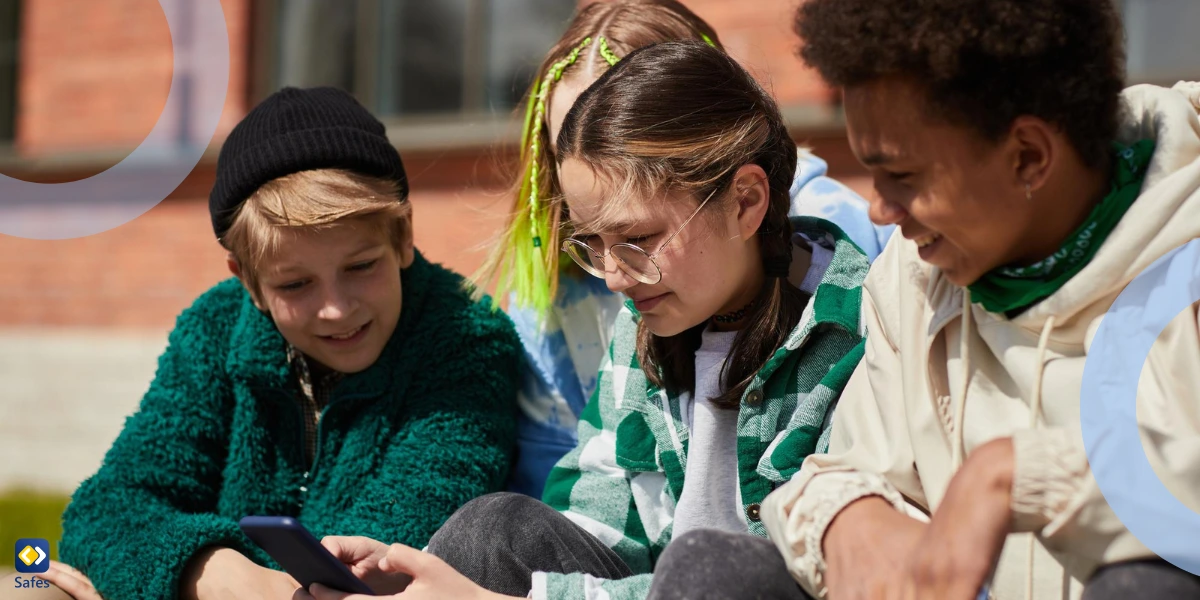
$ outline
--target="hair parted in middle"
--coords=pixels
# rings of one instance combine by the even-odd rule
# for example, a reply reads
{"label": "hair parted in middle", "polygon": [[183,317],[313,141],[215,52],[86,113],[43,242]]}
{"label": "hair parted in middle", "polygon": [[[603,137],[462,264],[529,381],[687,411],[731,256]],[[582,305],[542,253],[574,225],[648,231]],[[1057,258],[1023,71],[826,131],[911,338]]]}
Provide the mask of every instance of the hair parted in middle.
{"label": "hair parted in middle", "polygon": [[514,203],[500,238],[496,241],[482,267],[473,275],[474,292],[478,297],[495,281],[495,296],[502,298],[514,292],[517,306],[531,307],[542,317],[549,311],[555,296],[560,272],[559,231],[561,220],[560,194],[550,141],[545,121],[545,107],[554,88],[563,78],[573,76],[596,77],[638,48],[661,42],[681,40],[703,41],[715,47],[721,47],[716,32],[705,22],[676,0],[616,0],[590,3],[578,11],[557,43],[547,54],[527,95],[520,151],[520,168],[512,190]]}
{"label": "hair parted in middle", "polygon": [[[598,218],[617,220],[627,202],[654,201],[666,190],[688,192],[697,203],[711,196],[702,213],[733,210],[739,198],[730,190],[736,171],[744,165],[759,165],[767,175],[770,202],[757,235],[766,274],[764,286],[751,308],[746,327],[738,332],[721,378],[726,392],[712,401],[722,408],[736,408],[753,378],[800,321],[808,296],[785,280],[787,269],[776,266],[790,264],[793,249],[789,191],[797,163],[797,149],[772,98],[741,65],[722,51],[697,42],[670,42],[643,48],[629,55],[587,89],[568,113],[557,142],[557,163],[573,158],[589,166],[601,181],[613,186]],[[695,382],[694,355],[708,321],[671,338],[653,335],[643,321],[639,324],[637,354],[641,367],[652,384],[668,389],[692,391]]]}

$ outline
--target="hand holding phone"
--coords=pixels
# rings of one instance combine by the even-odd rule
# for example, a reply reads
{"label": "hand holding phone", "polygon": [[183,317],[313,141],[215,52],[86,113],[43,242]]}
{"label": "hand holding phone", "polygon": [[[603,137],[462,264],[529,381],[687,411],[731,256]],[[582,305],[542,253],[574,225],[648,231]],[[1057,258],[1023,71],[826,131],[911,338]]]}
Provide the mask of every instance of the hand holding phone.
{"label": "hand holding phone", "polygon": [[378,594],[386,595],[403,593],[413,581],[411,565],[406,562],[396,560],[397,544],[387,544],[370,538],[359,536],[327,536],[321,539],[321,544]]}
{"label": "hand holding phone", "polygon": [[240,520],[239,525],[245,534],[264,550],[290,575],[306,589],[316,582],[327,587],[345,592],[374,595],[374,591],[356,576],[339,560],[330,553],[312,534],[293,518],[273,516],[248,516]]}

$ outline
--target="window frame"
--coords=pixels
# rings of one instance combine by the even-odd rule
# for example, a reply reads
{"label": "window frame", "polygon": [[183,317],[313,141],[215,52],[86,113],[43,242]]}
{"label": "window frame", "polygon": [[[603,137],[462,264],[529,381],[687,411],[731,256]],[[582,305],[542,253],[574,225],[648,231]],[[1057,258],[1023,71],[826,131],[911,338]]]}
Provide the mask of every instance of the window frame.
{"label": "window frame", "polygon": [[[512,119],[511,113],[486,111],[486,77],[487,67],[486,44],[481,31],[486,27],[490,0],[467,0],[466,43],[464,50],[464,81],[462,97],[463,110],[415,115],[376,114],[388,127],[394,143],[402,148],[457,148],[494,143]],[[253,37],[251,66],[250,105],[257,104],[280,86],[277,70],[281,41],[278,20],[280,0],[261,0],[253,5],[252,24]],[[375,18],[384,0],[344,0],[357,3],[354,89],[350,92],[368,108],[377,105],[380,61],[380,29]]]}
{"label": "window frame", "polygon": [[[0,23],[3,23],[11,10],[12,21],[7,24],[11,29],[11,45],[7,49],[5,44],[0,43],[0,97],[0,116],[0,153],[7,154],[15,143],[18,122],[20,78],[20,58],[21,48],[23,4],[22,0],[0,0]],[[9,104],[5,108],[5,100]]]}
{"label": "window frame", "polygon": [[[485,110],[487,42],[480,31],[487,27],[489,0],[468,0],[464,75],[463,106],[471,106],[474,98],[475,109],[416,115],[377,115],[387,128],[389,139],[400,151],[435,151],[480,149],[498,146],[516,146],[521,139],[520,125],[526,108],[520,101],[512,110],[496,112]],[[253,37],[248,105],[254,106],[279,87],[277,68],[280,50],[279,11],[281,0],[258,0],[252,4],[251,29]],[[354,95],[369,108],[376,103],[378,78],[371,76],[379,67],[379,29],[370,17],[376,14],[381,3],[390,0],[344,0],[358,3],[358,38]],[[844,132],[844,118],[838,105],[829,103],[799,103],[779,106],[787,128],[795,136],[835,135]]]}
{"label": "window frame", "polygon": [[[1126,64],[1126,85],[1147,84],[1169,87],[1182,80],[1193,80],[1200,79],[1200,61],[1195,62],[1190,73],[1185,66],[1182,71],[1176,72],[1169,69],[1134,72],[1128,67],[1131,60],[1130,42],[1132,37],[1130,33],[1130,15],[1131,7],[1138,5],[1144,6],[1150,0],[1117,0],[1117,7],[1122,27],[1124,57]],[[1152,32],[1138,32],[1138,37],[1152,36]]]}

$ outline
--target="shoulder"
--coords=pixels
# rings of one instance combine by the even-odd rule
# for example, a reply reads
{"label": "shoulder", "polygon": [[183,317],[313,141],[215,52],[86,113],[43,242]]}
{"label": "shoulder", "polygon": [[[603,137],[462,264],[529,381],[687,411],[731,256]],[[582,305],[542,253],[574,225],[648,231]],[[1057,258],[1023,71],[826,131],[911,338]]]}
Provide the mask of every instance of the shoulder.
{"label": "shoulder", "polygon": [[238,278],[231,277],[216,284],[201,294],[185,312],[184,314],[198,313],[203,314],[215,313],[220,314],[226,314],[235,310],[240,310],[244,302],[249,301],[249,295]]}
{"label": "shoulder", "polygon": [[[853,220],[870,222],[865,214],[869,203],[856,192],[841,182],[826,175],[827,171],[827,163],[809,151],[802,149],[798,152],[797,169],[789,192],[793,202],[793,215],[820,216],[836,220],[841,215]],[[844,210],[853,213],[843,215]]]}
{"label": "shoulder", "polygon": [[[492,351],[517,355],[521,353],[521,347],[512,322],[506,314],[494,305],[493,299],[485,294],[479,301],[474,300],[466,280],[460,275],[440,265],[421,260],[413,267],[420,270],[405,285],[423,285],[424,301],[415,308],[426,313],[419,318],[431,333],[436,332],[436,337],[449,343],[469,347],[473,343],[487,342]],[[406,290],[406,300],[410,293]]]}
{"label": "shoulder", "polygon": [[179,402],[193,402],[197,406],[214,407],[210,402],[223,397],[222,387],[230,374],[230,366],[252,370],[251,362],[243,358],[259,358],[257,352],[264,344],[260,331],[274,331],[271,320],[256,309],[239,280],[232,278],[218,283],[202,294],[178,316],[168,338],[168,345],[158,359],[158,368],[147,397],[170,397]]}
{"label": "shoulder", "polygon": [[176,342],[181,337],[224,337],[229,336],[245,310],[255,310],[247,292],[239,280],[235,276],[218,283],[202,294],[178,316],[172,335],[172,342]]}
{"label": "shoulder", "polygon": [[872,267],[864,283],[864,287],[876,298],[896,298],[900,296],[917,299],[933,306],[938,306],[950,300],[949,296],[956,295],[958,288],[945,277],[940,270],[920,259],[915,243],[901,237],[891,240]]}
{"label": "shoulder", "polygon": [[814,251],[814,266],[820,267],[811,274],[820,276],[820,285],[834,285],[848,289],[861,287],[871,268],[871,259],[856,242],[840,225],[824,218],[808,216],[792,216],[791,221],[795,235],[793,239],[798,243],[807,243]]}
{"label": "shoulder", "polygon": [[637,342],[640,313],[635,309],[631,300],[627,300],[622,306],[618,313],[614,323],[613,336],[610,346],[610,355],[614,363],[625,366],[637,366]]}
{"label": "shoulder", "polygon": [[609,346],[606,360],[602,361],[600,375],[601,381],[596,394],[606,410],[612,410],[624,407],[630,402],[645,402],[651,392],[649,382],[645,375],[637,358],[639,314],[633,306],[631,302],[627,302],[619,312],[614,325],[613,338]]}
{"label": "shoulder", "polygon": [[962,290],[944,277],[941,271],[920,259],[915,243],[896,235],[888,244],[873,265],[864,283],[864,289],[888,338],[898,344],[904,330],[916,333],[923,332],[926,326],[925,321],[938,315],[947,315],[960,308]]}
{"label": "shoulder", "polygon": [[806,151],[799,154],[797,173],[790,190],[792,204],[790,214],[794,216],[811,216],[824,218],[834,223],[865,252],[870,260],[875,260],[895,226],[875,226],[869,218],[869,203],[855,191],[843,183],[826,175],[826,162]]}

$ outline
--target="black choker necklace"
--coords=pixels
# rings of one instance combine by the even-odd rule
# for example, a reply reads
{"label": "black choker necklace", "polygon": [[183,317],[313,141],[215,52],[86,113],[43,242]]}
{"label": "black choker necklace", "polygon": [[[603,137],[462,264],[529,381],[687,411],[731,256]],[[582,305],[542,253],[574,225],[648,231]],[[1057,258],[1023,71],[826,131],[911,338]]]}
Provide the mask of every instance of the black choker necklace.
{"label": "black choker necklace", "polygon": [[752,309],[755,303],[752,301],[741,309],[729,313],[714,315],[712,318],[714,322],[725,324],[735,323],[741,321],[746,315],[748,311]]}

